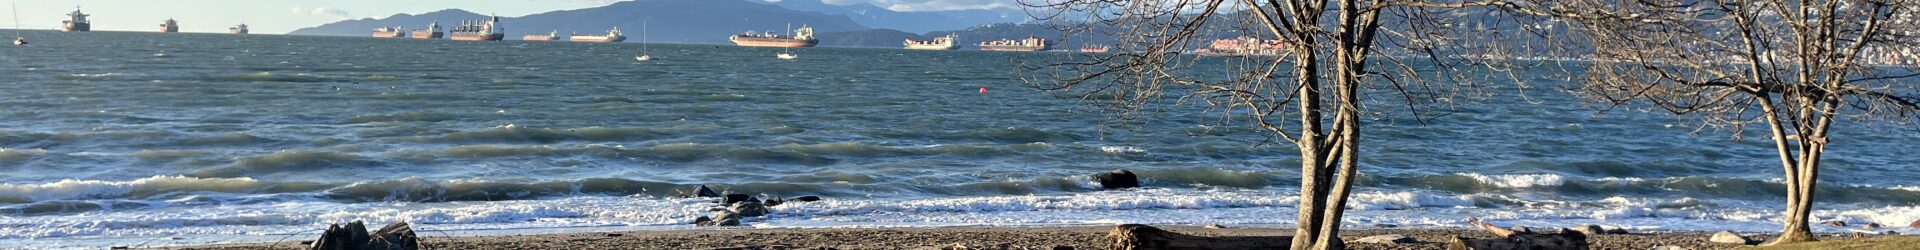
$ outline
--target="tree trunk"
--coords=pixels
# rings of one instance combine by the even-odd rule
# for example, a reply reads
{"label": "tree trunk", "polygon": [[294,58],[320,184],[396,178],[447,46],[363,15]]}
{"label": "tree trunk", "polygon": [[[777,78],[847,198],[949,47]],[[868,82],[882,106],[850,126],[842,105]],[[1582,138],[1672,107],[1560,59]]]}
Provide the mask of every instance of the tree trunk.
{"label": "tree trunk", "polygon": [[1816,189],[1819,166],[1818,158],[1824,151],[1825,143],[1816,139],[1802,140],[1812,143],[1802,155],[1803,157],[1797,167],[1799,180],[1790,182],[1789,195],[1798,198],[1789,200],[1788,208],[1784,217],[1783,226],[1781,235],[1763,245],[1775,245],[1817,241],[1810,230],[1811,213],[1813,209],[1814,193]]}

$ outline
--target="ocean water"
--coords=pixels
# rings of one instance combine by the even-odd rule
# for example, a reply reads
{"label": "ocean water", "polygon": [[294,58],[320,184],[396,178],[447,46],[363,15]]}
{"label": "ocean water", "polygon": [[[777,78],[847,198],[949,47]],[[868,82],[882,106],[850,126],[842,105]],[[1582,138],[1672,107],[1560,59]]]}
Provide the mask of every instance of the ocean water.
{"label": "ocean water", "polygon": [[[427,235],[684,228],[710,201],[672,197],[696,184],[746,194],[823,196],[827,201],[774,207],[769,217],[747,221],[753,227],[912,227],[971,225],[1074,225],[1114,223],[1288,225],[1292,221],[1299,164],[1290,146],[1260,146],[1262,135],[1191,104],[1161,107],[1145,119],[1125,124],[1079,100],[1027,88],[1013,74],[1016,61],[1054,59],[1072,55],[831,48],[798,49],[799,61],[774,60],[776,50],[715,45],[654,45],[652,62],[634,62],[640,44],[493,43],[256,35],[27,32],[33,47],[0,49],[0,248],[147,246],[308,238],[330,223],[360,220],[378,224],[409,220]],[[1775,231],[1784,199],[1779,166],[1763,136],[1734,141],[1727,132],[1686,125],[1688,119],[1630,109],[1601,113],[1566,92],[1562,75],[1529,71],[1530,90],[1496,87],[1491,98],[1470,101],[1422,124],[1385,105],[1366,126],[1361,177],[1348,227],[1458,227],[1471,216],[1503,224],[1566,226],[1588,223],[1645,230]],[[1901,226],[1920,218],[1920,133],[1910,125],[1872,126],[1842,121],[1824,171],[1817,219]],[[1088,175],[1123,168],[1142,173],[1147,188],[1102,192]],[[1856,229],[1816,226],[1822,232],[1848,232]]]}

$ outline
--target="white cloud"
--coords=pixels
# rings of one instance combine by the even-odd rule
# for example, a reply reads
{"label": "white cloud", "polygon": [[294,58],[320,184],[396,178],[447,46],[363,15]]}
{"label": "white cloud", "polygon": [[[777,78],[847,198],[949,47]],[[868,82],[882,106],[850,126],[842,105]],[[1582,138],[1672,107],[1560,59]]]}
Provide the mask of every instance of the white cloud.
{"label": "white cloud", "polygon": [[324,7],[307,8],[296,6],[291,9],[292,14],[299,15],[318,16],[340,18],[351,18],[351,13],[347,11],[339,9]]}

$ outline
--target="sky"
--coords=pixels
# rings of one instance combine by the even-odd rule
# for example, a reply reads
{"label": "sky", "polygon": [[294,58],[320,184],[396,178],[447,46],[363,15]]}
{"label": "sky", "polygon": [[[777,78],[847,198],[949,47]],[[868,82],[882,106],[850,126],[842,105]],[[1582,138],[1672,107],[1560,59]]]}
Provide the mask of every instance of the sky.
{"label": "sky", "polygon": [[[19,26],[24,29],[57,29],[76,6],[89,14],[95,30],[112,31],[153,31],[163,21],[170,18],[176,19],[184,32],[222,33],[232,26],[244,23],[255,33],[278,34],[342,20],[366,18],[381,18],[400,13],[416,14],[452,8],[458,8],[480,13],[493,13],[503,16],[519,16],[559,10],[587,8],[609,4],[617,0],[6,0],[17,6]],[[1016,0],[824,0],[832,5],[865,2],[900,11],[971,9],[1012,7]],[[7,23],[3,28],[12,28],[11,19],[0,19]]]}

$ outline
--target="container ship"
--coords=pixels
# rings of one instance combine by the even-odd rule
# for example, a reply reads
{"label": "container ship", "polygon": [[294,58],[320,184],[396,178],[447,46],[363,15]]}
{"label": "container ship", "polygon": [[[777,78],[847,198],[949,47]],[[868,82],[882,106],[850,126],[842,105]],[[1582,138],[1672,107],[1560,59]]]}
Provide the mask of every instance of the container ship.
{"label": "container ship", "polygon": [[1110,47],[1103,45],[1088,45],[1082,47],[1079,51],[1083,53],[1105,53],[1110,51]]}
{"label": "container ship", "polygon": [[618,27],[614,27],[605,35],[580,35],[576,34],[570,36],[569,40],[573,42],[602,43],[616,43],[625,41],[626,38]]}
{"label": "container ship", "polygon": [[1002,51],[1025,52],[1030,52],[1046,50],[1049,46],[1046,39],[1042,39],[1035,37],[1031,37],[1026,39],[1004,39],[979,43],[979,47],[984,51]]}
{"label": "container ship", "polygon": [[463,21],[461,25],[453,28],[450,32],[452,40],[461,41],[498,41],[503,40],[505,36],[505,32],[503,28],[499,26],[499,18],[496,16],[491,16],[486,20],[481,20]]}
{"label": "container ship", "polygon": [[1275,40],[1261,39],[1249,37],[1241,37],[1232,39],[1218,39],[1211,42],[1207,48],[1203,48],[1195,51],[1195,54],[1203,56],[1235,57],[1256,56],[1276,56],[1281,55],[1289,51],[1286,43],[1281,40]]}
{"label": "container ship", "polygon": [[755,34],[751,32],[730,36],[728,39],[738,46],[749,47],[782,47],[787,48],[812,47],[818,44],[818,40],[814,36],[813,29],[809,27],[804,26],[799,29],[795,30],[791,36],[768,33]]}
{"label": "container ship", "polygon": [[426,29],[412,31],[409,36],[414,39],[439,39],[444,37],[444,33],[441,31],[437,21],[431,23]]}
{"label": "container ship", "polygon": [[76,10],[66,15],[70,16],[70,20],[63,21],[62,31],[67,32],[85,32],[90,31],[91,27],[90,21],[87,19],[89,15],[76,8]]}
{"label": "container ship", "polygon": [[556,41],[560,38],[557,35],[557,30],[551,32],[547,34],[530,34],[522,36],[521,40],[528,41]]}
{"label": "container ship", "polygon": [[176,20],[170,18],[164,21],[160,26],[160,32],[167,33],[179,33],[179,27]]}
{"label": "container ship", "polygon": [[906,49],[915,50],[950,50],[956,48],[956,44],[957,34],[949,34],[945,36],[936,38],[931,41],[922,41],[910,39],[906,39],[904,43]]}
{"label": "container ship", "polygon": [[371,37],[380,38],[398,38],[402,37],[404,32],[403,26],[397,26],[393,27],[384,27],[374,30]]}
{"label": "container ship", "polygon": [[229,34],[240,34],[242,35],[250,33],[249,27],[245,24],[241,24],[234,27],[229,27]]}

